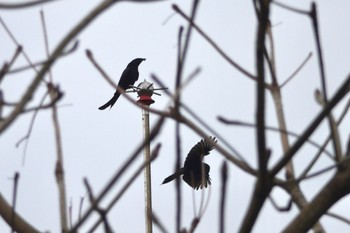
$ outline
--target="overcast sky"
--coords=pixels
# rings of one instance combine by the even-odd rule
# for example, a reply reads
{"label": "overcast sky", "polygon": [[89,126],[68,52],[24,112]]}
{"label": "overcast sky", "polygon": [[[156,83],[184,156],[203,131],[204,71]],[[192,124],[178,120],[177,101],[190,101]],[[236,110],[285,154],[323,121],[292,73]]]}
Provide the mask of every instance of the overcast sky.
{"label": "overcast sky", "polygon": [[[59,85],[65,96],[59,103],[59,116],[63,141],[64,163],[68,202],[73,206],[73,217],[76,221],[80,197],[87,197],[82,178],[87,177],[96,195],[103,188],[111,176],[119,169],[142,139],[142,124],[141,111],[122,96],[111,110],[99,111],[98,107],[106,102],[115,91],[101,76],[86,57],[85,50],[90,49],[101,66],[117,82],[126,65],[133,59],[139,57],[148,59],[139,66],[139,81],[146,79],[151,82],[150,74],[156,74],[172,92],[174,86],[176,65],[177,37],[179,26],[188,24],[178,15],[174,15],[171,6],[174,0],[147,4],[139,4],[127,2],[117,3],[100,16],[76,38],[79,42],[78,51],[57,61],[52,70],[54,82]],[[255,117],[255,84],[223,59],[198,33],[194,32],[191,42],[184,74],[185,78],[200,66],[202,72],[184,89],[182,100],[232,144],[254,168],[256,163],[255,132],[252,128],[229,127],[218,122],[217,116],[254,123]],[[28,132],[32,114],[24,114],[0,138],[0,191],[10,202],[12,193],[12,177],[17,170],[20,174],[17,209],[20,214],[38,229],[59,232],[58,199],[54,171],[56,157],[51,112],[47,110],[40,112],[36,118],[23,165],[24,142],[16,149],[16,143]],[[320,84],[314,38],[309,18],[272,5],[271,14],[276,54],[277,76],[282,84],[312,51],[313,56],[301,71],[283,90],[283,99],[288,129],[300,134],[321,109],[314,99],[314,91]],[[56,2],[23,10],[0,10],[0,15],[32,61],[44,60],[46,55],[39,10],[44,10],[51,52],[74,26],[101,1],[71,0]],[[251,1],[239,1],[235,0],[211,1],[200,1],[196,22],[230,57],[250,72],[255,74],[255,60],[254,56],[256,25],[256,20]],[[350,2],[346,0],[330,1],[317,1],[322,45],[324,54],[329,96],[333,94],[349,73],[350,35],[349,29],[350,15]],[[164,178],[173,172],[175,161],[175,126],[173,120],[168,120],[152,147],[159,141],[162,145],[160,155],[152,165],[152,182],[153,210],[171,233],[175,231],[175,187],[173,183],[160,185]],[[115,232],[144,232],[143,176],[141,174],[108,216]],[[229,169],[228,194],[226,214],[226,232],[236,232],[245,213],[254,183],[253,178],[230,163]],[[214,232],[218,230],[218,218],[220,187],[220,168],[224,159],[215,149],[205,160],[211,167],[212,184],[209,205],[196,232]],[[287,213],[278,213],[267,200],[253,232],[280,232],[298,211],[295,206]],[[35,75],[33,69],[19,74],[6,76],[0,87],[7,101],[16,102],[21,98],[23,91]],[[183,227],[188,228],[193,217],[193,190],[183,182]],[[10,59],[17,47],[0,25],[0,64]],[[301,185],[308,200],[312,198],[332,174],[328,173]],[[186,127],[181,127],[183,156],[202,138]],[[314,147],[304,146],[295,159],[296,172],[302,171],[304,165],[317,151]],[[281,145],[278,135],[269,132],[267,144],[272,150],[271,165],[281,156]],[[321,221],[328,232],[347,232],[350,227],[329,217],[324,217]],[[160,110],[167,110],[171,101],[165,94],[153,97],[155,102],[151,107]],[[104,204],[114,195],[142,162],[141,154],[139,159],[123,177]],[[269,93],[267,99],[267,125],[277,126],[274,107]],[[321,143],[328,134],[328,126],[325,121],[311,138]],[[348,197],[337,204],[332,210],[347,217],[350,201]],[[340,130],[344,149],[350,130],[350,120],[348,116]],[[285,205],[289,198],[282,190],[274,189],[273,196],[280,205]],[[312,1],[295,0],[292,6],[309,11]],[[43,83],[30,106],[36,106],[46,90]],[[314,171],[330,165],[331,161],[325,156],[318,164]],[[179,6],[188,14],[191,8],[190,1],[180,1]],[[194,194],[198,210],[202,192],[197,190]],[[14,67],[28,64],[21,55]],[[0,219],[0,232],[9,231],[7,225]],[[344,103],[334,110],[337,118]],[[151,114],[151,126],[158,117]],[[82,233],[90,227],[83,227]],[[128,94],[136,99],[136,94]],[[89,204],[85,198],[85,207]],[[204,193],[208,195],[209,188]]]}

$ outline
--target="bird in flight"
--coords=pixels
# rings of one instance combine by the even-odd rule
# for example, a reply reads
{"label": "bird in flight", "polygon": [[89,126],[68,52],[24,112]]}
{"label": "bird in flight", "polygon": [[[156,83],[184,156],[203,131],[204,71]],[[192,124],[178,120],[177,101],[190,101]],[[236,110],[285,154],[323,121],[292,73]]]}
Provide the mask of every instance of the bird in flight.
{"label": "bird in flight", "polygon": [[[123,72],[118,83],[118,87],[122,89],[124,91],[127,89],[137,81],[139,76],[138,67],[142,61],[147,60],[144,58],[136,58],[129,63]],[[113,96],[107,103],[103,105],[98,108],[99,110],[103,110],[109,107],[111,108],[115,103],[118,99],[121,93],[121,92],[117,89]]]}
{"label": "bird in flight", "polygon": [[185,159],[184,166],[177,171],[173,174],[164,179],[163,184],[167,183],[183,175],[182,179],[190,186],[194,189],[198,190],[200,188],[206,187],[211,184],[211,180],[209,175],[210,167],[209,165],[203,162],[204,156],[209,155],[210,151],[213,150],[215,145],[217,141],[215,137],[209,137],[203,139],[194,146],[190,151]]}

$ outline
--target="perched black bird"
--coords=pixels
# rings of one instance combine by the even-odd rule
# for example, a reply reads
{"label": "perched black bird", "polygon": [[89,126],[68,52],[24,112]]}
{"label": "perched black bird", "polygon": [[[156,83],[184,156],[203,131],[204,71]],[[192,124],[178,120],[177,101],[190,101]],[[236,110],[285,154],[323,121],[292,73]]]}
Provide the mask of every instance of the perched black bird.
{"label": "perched black bird", "polygon": [[208,138],[204,138],[193,147],[188,154],[184,163],[184,167],[181,168],[173,174],[164,179],[163,184],[167,183],[177,178],[182,175],[183,180],[189,185],[193,188],[197,190],[200,188],[206,187],[211,184],[211,180],[209,175],[210,167],[209,165],[203,162],[203,158],[210,153],[211,149],[212,151],[217,141],[215,137],[210,137]]}
{"label": "perched black bird", "polygon": [[[137,81],[139,76],[138,67],[142,61],[147,60],[143,58],[136,58],[129,63],[126,68],[123,72],[121,76],[119,81],[118,86],[125,91],[127,89]],[[117,89],[112,98],[105,104],[100,107],[99,106],[99,110],[103,110],[110,106],[111,107],[113,106],[118,99],[121,93]]]}

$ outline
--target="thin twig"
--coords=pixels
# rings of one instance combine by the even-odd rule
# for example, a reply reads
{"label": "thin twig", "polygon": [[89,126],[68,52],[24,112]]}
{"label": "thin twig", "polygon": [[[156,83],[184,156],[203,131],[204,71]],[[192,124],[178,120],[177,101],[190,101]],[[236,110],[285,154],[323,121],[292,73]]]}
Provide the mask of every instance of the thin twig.
{"label": "thin twig", "polygon": [[312,52],[311,51],[308,55],[295,71],[281,84],[278,86],[282,89],[290,80],[294,78],[297,74],[306,64],[312,56]]}
{"label": "thin twig", "polygon": [[[64,95],[64,94],[60,89],[58,85],[53,88],[55,88],[56,96],[55,94],[54,99],[51,99],[49,103],[45,104],[39,104],[39,106],[27,108],[22,111],[22,113],[29,113],[29,112],[52,108],[52,106],[57,105],[58,101],[62,99]],[[55,107],[61,107],[62,105],[58,106]]]}
{"label": "thin twig", "polygon": [[[29,124],[29,128],[26,135],[19,140],[16,144],[16,147],[19,147],[22,142],[25,141],[25,144],[23,149],[22,160],[22,165],[26,164],[25,163],[26,154],[29,143],[30,136],[33,129],[34,124],[35,120],[40,108],[37,108],[34,112],[34,113],[31,118],[31,120]],[[48,94],[49,93],[45,93],[41,100],[39,104],[41,106],[45,100]]]}
{"label": "thin twig", "polygon": [[227,185],[228,171],[228,167],[226,161],[224,161],[222,165],[221,172],[221,180],[222,184],[221,189],[221,197],[220,201],[219,218],[220,222],[219,227],[219,233],[224,233],[225,231],[225,217],[226,199]]}
{"label": "thin twig", "polygon": [[8,74],[9,70],[12,66],[18,57],[22,50],[22,48],[20,45],[15,51],[15,52],[10,61],[11,62],[6,63],[6,61],[0,71],[0,85],[5,75]]}
{"label": "thin twig", "polygon": [[350,219],[348,219],[344,217],[334,213],[328,212],[324,214],[330,217],[337,219],[349,225],[350,225]]}
{"label": "thin twig", "polygon": [[[10,37],[14,44],[18,47],[20,47],[21,46],[11,31],[7,26],[5,22],[1,17],[0,15],[0,22],[4,28],[7,33]],[[37,73],[38,73],[38,71],[31,61],[29,57],[23,48],[21,51],[25,58],[28,63],[33,70]]]}
{"label": "thin twig", "polygon": [[[180,179],[176,179],[175,183],[176,191],[176,227],[176,232],[180,232],[181,223],[182,205],[181,207],[182,201],[182,195],[181,188]],[[183,28],[181,27],[179,28],[178,39],[178,43],[177,64],[176,79],[175,86],[175,90],[179,90],[178,89],[181,83],[182,71],[181,73],[182,67],[181,69],[182,63],[182,43],[181,36],[182,38]],[[175,171],[179,170],[180,169],[182,160],[181,147],[180,126],[179,122],[176,122],[175,129],[175,136],[176,156]],[[174,102],[174,113],[176,114],[180,114],[179,109],[180,96],[181,92],[180,91],[176,91]]]}
{"label": "thin twig", "polygon": [[[317,14],[316,3],[314,2],[313,1],[312,5],[310,14],[309,14],[312,20],[314,32],[316,43],[317,52],[318,56],[318,60],[321,78],[321,84],[323,100],[324,104],[327,104],[328,100],[328,97],[326,85],[326,78],[323,55],[322,51],[320,38],[318,24]],[[327,117],[332,137],[333,147],[334,147],[335,157],[337,161],[340,161],[342,155],[340,139],[339,132],[334,122],[334,120],[330,110]]]}
{"label": "thin twig", "polygon": [[301,10],[287,5],[276,1],[274,1],[276,0],[272,1],[272,3],[282,8],[283,9],[284,9],[297,13],[307,15],[309,14],[309,11]]}
{"label": "thin twig", "polygon": [[277,79],[276,69],[275,56],[275,49],[272,31],[271,28],[271,24],[270,20],[268,20],[266,30],[266,35],[267,39],[269,39],[270,50],[270,54],[267,50],[266,45],[264,47],[264,53],[265,59],[267,62],[269,70],[271,75],[272,81],[272,86],[276,86],[278,82]]}
{"label": "thin twig", "polygon": [[93,209],[100,215],[100,219],[103,223],[105,228],[105,232],[107,233],[111,233],[114,231],[112,231],[109,223],[107,217],[107,212],[109,211],[106,211],[99,207],[94,197],[92,189],[86,177],[83,180],[88,193],[88,198],[89,196],[90,203]]}
{"label": "thin twig", "polygon": [[94,58],[93,54],[91,50],[87,49],[86,51],[86,55],[93,64],[98,71],[99,71],[102,76],[113,88],[117,89],[118,87],[114,82],[107,74],[97,62]]}
{"label": "thin twig", "polygon": [[[61,129],[60,124],[58,119],[58,115],[57,106],[54,104],[52,107],[52,121],[54,129],[55,140],[56,144],[56,165],[55,172],[58,189],[59,200],[60,216],[61,230],[63,233],[67,233],[69,229],[68,225],[67,206],[66,187],[64,169],[62,142]],[[48,69],[49,77],[49,82],[47,85],[49,95],[52,102],[57,98],[59,92],[57,92],[58,88],[53,85],[53,78],[51,73],[51,69]],[[40,11],[43,32],[45,47],[46,55],[49,59],[49,44],[46,24],[45,23],[45,17],[43,11]]]}
{"label": "thin twig", "polygon": [[316,177],[322,175],[322,174],[335,169],[336,168],[340,167],[338,166],[344,163],[344,161],[348,160],[349,159],[345,159],[343,160],[337,164],[333,164],[320,170],[315,172],[308,175],[304,175],[304,176],[299,178],[294,181],[295,182],[300,183],[302,181]]}
{"label": "thin twig", "polygon": [[51,3],[55,1],[56,0],[38,0],[34,1],[30,1],[21,3],[0,3],[0,8],[7,9],[13,9],[26,8],[35,6],[40,5],[47,3]]}
{"label": "thin twig", "polygon": [[[207,209],[210,199],[211,195],[211,186],[209,186],[208,189],[208,197],[205,199],[205,190],[202,190],[201,204],[199,210],[198,217],[199,219],[202,218],[202,217]],[[205,202],[203,201],[205,200]]]}
{"label": "thin twig", "polygon": [[[247,127],[255,128],[257,124],[251,123],[235,120],[229,120],[221,116],[218,116],[218,120],[225,124],[232,125]],[[271,131],[277,132],[284,133],[290,136],[292,136],[298,138],[300,137],[300,135],[296,133],[289,131],[280,129],[275,127],[269,126],[265,126],[265,129]],[[310,139],[307,139],[307,142],[314,146],[316,148],[323,152],[327,155],[332,158],[332,154],[323,147],[323,145],[321,145],[314,141]]]}
{"label": "thin twig", "polygon": [[72,217],[73,213],[73,208],[72,199],[70,199],[70,202],[68,208],[69,222],[69,228],[72,228],[73,220],[72,221],[73,215]]}
{"label": "thin twig", "polygon": [[168,233],[168,232],[165,227],[159,219],[155,214],[153,211],[152,215],[152,219],[153,223],[157,226],[162,233]]}
{"label": "thin twig", "polygon": [[190,229],[189,229],[188,233],[193,233],[196,228],[198,225],[200,221],[200,218],[195,217],[192,221]]}
{"label": "thin twig", "polygon": [[[56,154],[57,158],[56,163],[56,167],[55,171],[57,184],[58,185],[60,205],[60,211],[61,229],[63,233],[69,232],[68,231],[68,220],[67,211],[66,190],[65,177],[63,165],[63,153],[62,144],[61,129],[58,117],[57,107],[53,104],[52,111],[52,121],[54,129],[55,138],[56,144]],[[49,87],[49,91],[51,99],[54,99],[56,93],[54,89]]]}
{"label": "thin twig", "polygon": [[10,223],[11,228],[11,232],[13,233],[15,232],[15,228],[14,227],[16,224],[16,206],[18,190],[18,186],[19,176],[20,176],[18,172],[15,172],[14,178],[13,189],[12,209],[11,224]]}
{"label": "thin twig", "polygon": [[292,202],[292,198],[290,198],[290,199],[285,207],[281,207],[277,205],[277,204],[274,200],[272,196],[271,195],[267,198],[271,201],[272,206],[277,210],[281,212],[286,212],[290,210],[292,206],[293,200]]}
{"label": "thin twig", "polygon": [[197,210],[195,198],[195,192],[193,189],[191,193],[192,193],[192,202],[193,212],[193,216],[195,216],[196,218],[197,214]]}
{"label": "thin twig", "polygon": [[174,11],[175,11],[179,14],[185,19],[192,24],[194,29],[206,40],[207,40],[209,44],[213,46],[216,51],[227,61],[238,70],[249,78],[255,81],[257,80],[255,76],[247,71],[239,65],[233,60],[213,41],[203,30],[199,28],[199,26],[194,23],[178,6],[174,4],[173,7]]}
{"label": "thin twig", "polygon": [[[80,221],[81,220],[82,210],[83,209],[84,197],[81,197],[80,200],[79,206],[78,217],[78,221]],[[72,230],[72,225],[71,228]]]}

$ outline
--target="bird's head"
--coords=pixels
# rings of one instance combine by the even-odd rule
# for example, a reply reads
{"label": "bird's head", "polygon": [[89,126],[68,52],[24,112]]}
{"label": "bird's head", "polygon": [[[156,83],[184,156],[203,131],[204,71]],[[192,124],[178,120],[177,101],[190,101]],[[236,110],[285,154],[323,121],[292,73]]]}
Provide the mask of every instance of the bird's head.
{"label": "bird's head", "polygon": [[133,66],[134,66],[138,67],[142,61],[147,60],[144,58],[137,58],[133,60],[128,64],[128,67]]}

